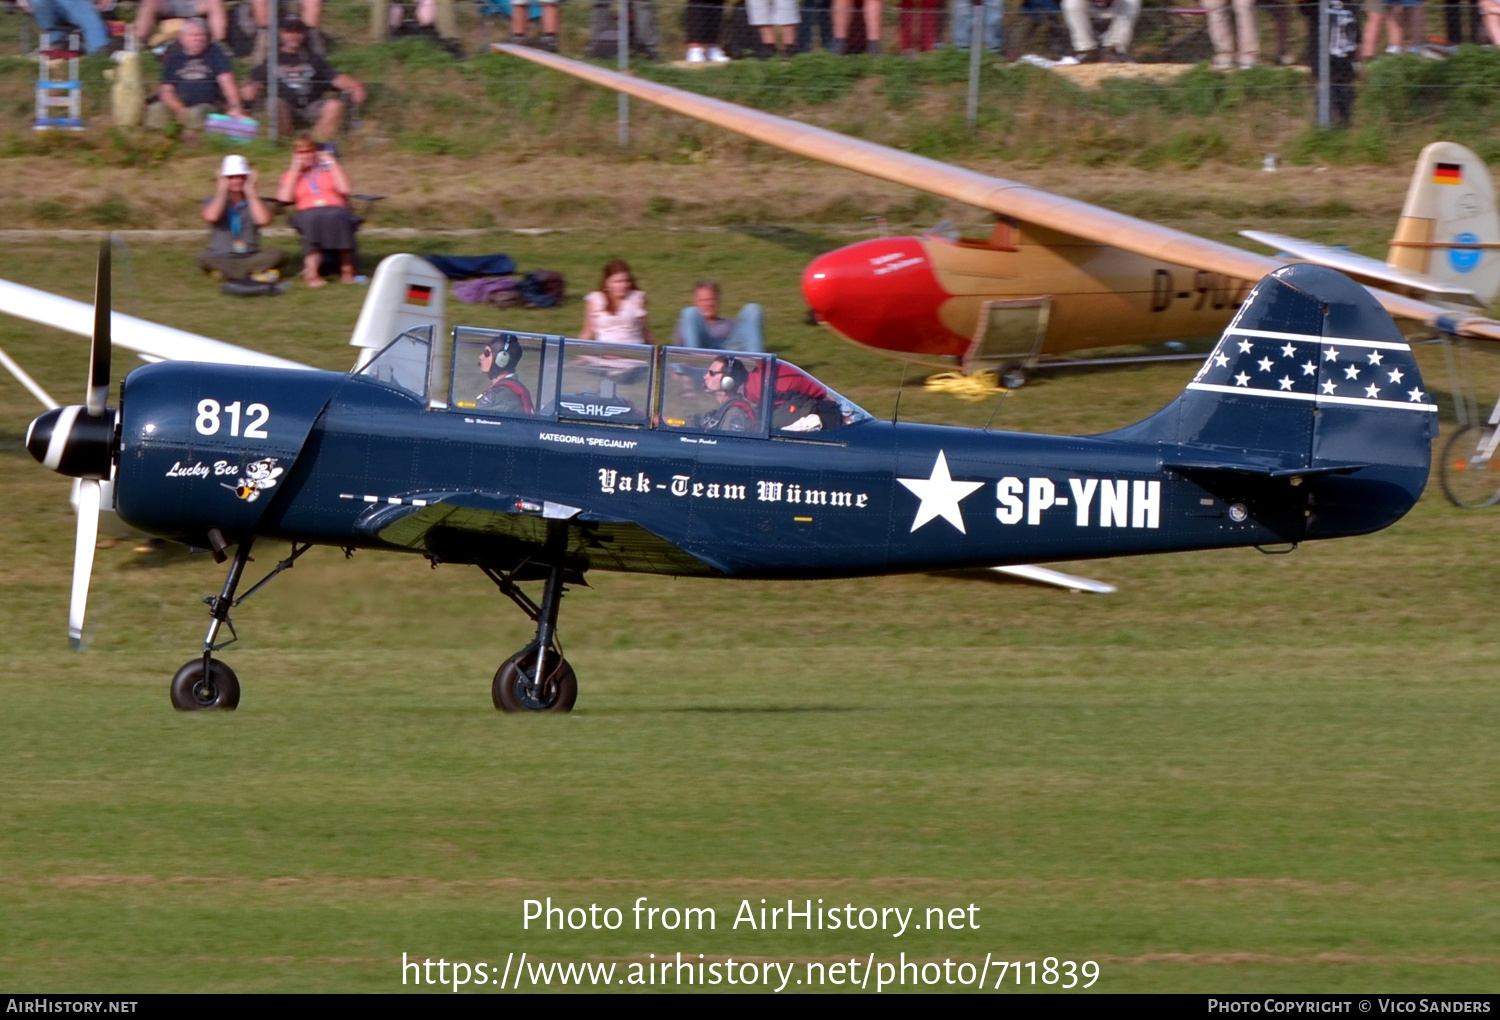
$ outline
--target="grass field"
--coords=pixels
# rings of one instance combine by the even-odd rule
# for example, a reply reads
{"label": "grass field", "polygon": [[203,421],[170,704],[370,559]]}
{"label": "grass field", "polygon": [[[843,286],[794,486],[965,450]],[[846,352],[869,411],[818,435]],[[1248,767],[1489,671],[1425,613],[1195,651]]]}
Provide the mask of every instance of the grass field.
{"label": "grass field", "polygon": [[[528,624],[477,571],[402,557],[317,550],[235,614],[244,640],[224,654],[246,686],[238,713],[184,716],[169,709],[167,679],[197,649],[221,570],[205,557],[151,560],[122,543],[98,553],[86,653],[66,652],[65,623],[73,524],[65,482],[31,462],[19,442],[36,406],[7,375],[0,393],[0,987],[9,990],[401,990],[400,954],[503,965],[510,952],[547,960],[645,961],[648,954],[830,962],[838,958],[1098,961],[1100,991],[1495,991],[1500,988],[1500,783],[1494,586],[1495,514],[1453,510],[1434,489],[1388,532],[1268,557],[1246,550],[1092,562],[1076,569],[1119,585],[1116,596],[1087,597],[971,573],[823,583],[737,583],[599,574],[563,602],[562,634],[581,681],[578,711],[566,718],[506,718],[489,705],[490,674],[528,635]],[[660,335],[694,277],[718,274],[731,304],[754,297],[767,303],[771,346],[868,407],[889,414],[901,368],[804,325],[795,282],[810,252],[848,241],[849,229],[608,230],[420,241],[427,250],[503,250],[587,288],[605,257],[625,254],[650,289]],[[192,269],[192,245],[136,243],[115,277],[120,309],[329,368],[348,365],[347,339],[363,290],[333,287],[257,303],[218,297]],[[1126,424],[1170,400],[1194,369],[1173,365],[1047,377],[1009,398],[996,422],[1015,429],[1084,432]],[[979,930],[764,932],[730,928],[741,900],[865,907],[978,907]],[[83,341],[3,319],[0,344],[64,402],[81,396],[87,355]],[[0,276],[88,297],[91,243],[38,241],[0,251]],[[1365,245],[1390,227],[1386,204],[1405,184],[1396,173],[1301,225]],[[619,932],[522,930],[522,900],[549,896],[560,905],[626,909]],[[657,906],[714,906],[716,931],[633,931],[627,908],[641,895]],[[1223,234],[1211,211],[1143,183],[1130,200],[1176,223]],[[911,377],[901,416],[980,424],[992,409],[923,394]],[[511,316],[523,328],[573,330],[577,306]],[[1430,390],[1448,394],[1439,351],[1419,349]],[[1500,367],[1481,355],[1484,393],[1494,394]]]}

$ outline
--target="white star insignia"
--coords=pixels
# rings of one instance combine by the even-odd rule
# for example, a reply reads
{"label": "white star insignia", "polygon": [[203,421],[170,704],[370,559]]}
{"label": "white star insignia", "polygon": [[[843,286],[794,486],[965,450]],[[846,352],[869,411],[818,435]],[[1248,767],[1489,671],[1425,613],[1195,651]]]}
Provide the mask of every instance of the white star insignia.
{"label": "white star insignia", "polygon": [[1272,367],[1272,361],[1268,357],[1260,360],[1258,363],[1261,372],[1269,372]]}
{"label": "white star insignia", "polygon": [[1382,361],[1382,355],[1377,351],[1372,351],[1368,356],[1369,364],[1375,366],[1379,366]]}
{"label": "white star insignia", "polygon": [[1247,386],[1250,377],[1243,371],[1234,377],[1237,386]]}
{"label": "white star insignia", "polygon": [[1388,374],[1391,382],[1399,384],[1404,374],[1397,368],[1391,370]]}
{"label": "white star insignia", "polygon": [[1280,386],[1282,390],[1291,390],[1293,386],[1293,380],[1288,376],[1284,376],[1282,379],[1278,380]]}
{"label": "white star insignia", "polygon": [[1330,348],[1325,351],[1325,360],[1332,362],[1336,362],[1338,358],[1339,352],[1335,348]]}
{"label": "white star insignia", "polygon": [[933,519],[941,516],[965,535],[966,530],[959,505],[960,501],[983,485],[982,481],[954,481],[951,477],[944,452],[940,450],[929,478],[900,478],[896,480],[920,499],[920,504],[910,531],[914,532]]}
{"label": "white star insignia", "polygon": [[1419,388],[1415,388],[1409,392],[1409,397],[1411,402],[1420,402],[1424,394]]}
{"label": "white star insignia", "polygon": [[1311,361],[1305,363],[1301,366],[1303,370],[1304,375],[1316,375],[1317,371],[1317,368],[1315,363]]}
{"label": "white star insignia", "polygon": [[1325,395],[1331,395],[1335,393],[1336,388],[1336,384],[1332,379],[1326,380],[1321,384]]}
{"label": "white star insignia", "polygon": [[1217,367],[1227,367],[1229,361],[1228,356],[1220,352],[1216,352],[1214,355],[1214,360]]}
{"label": "white star insignia", "polygon": [[1251,342],[1247,339],[1242,339],[1239,343],[1239,348],[1242,353],[1250,353],[1252,348]]}
{"label": "white star insignia", "polygon": [[1359,368],[1354,365],[1350,365],[1345,368],[1346,379],[1357,379],[1359,375]]}
{"label": "white star insignia", "polygon": [[1282,349],[1283,356],[1288,357],[1294,357],[1296,353],[1294,345],[1289,341]]}
{"label": "white star insignia", "polygon": [[1379,390],[1377,385],[1372,383],[1366,389],[1366,395],[1370,398],[1377,398],[1379,394]]}

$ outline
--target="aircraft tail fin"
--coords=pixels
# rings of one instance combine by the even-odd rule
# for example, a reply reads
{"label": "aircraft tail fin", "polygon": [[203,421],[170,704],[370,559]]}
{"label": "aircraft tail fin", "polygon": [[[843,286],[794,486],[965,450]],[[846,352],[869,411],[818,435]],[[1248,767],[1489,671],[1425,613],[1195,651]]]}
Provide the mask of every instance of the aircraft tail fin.
{"label": "aircraft tail fin", "polygon": [[1273,272],[1256,285],[1196,376],[1175,402],[1141,423],[1110,434],[1107,438],[1158,444],[1163,466],[1194,476],[1255,478],[1258,486],[1308,485],[1309,501],[1306,537],[1362,533],[1383,527],[1402,516],[1416,501],[1426,484],[1432,440],[1437,428],[1436,402],[1426,391],[1412,351],[1393,321],[1366,289],[1331,268],[1299,263]]}
{"label": "aircraft tail fin", "polygon": [[417,326],[432,325],[440,337],[444,329],[444,308],[447,278],[427,260],[415,255],[402,253],[388,256],[377,266],[350,341],[351,345],[362,348],[354,369],[360,369],[396,337],[406,330]]}
{"label": "aircraft tail fin", "polygon": [[1468,148],[1451,142],[1436,142],[1426,146],[1419,157],[1386,261],[1389,266],[1469,289],[1486,306],[1500,293],[1500,248],[1486,248],[1481,245],[1500,245],[1500,214],[1497,210],[1494,185],[1484,161]]}

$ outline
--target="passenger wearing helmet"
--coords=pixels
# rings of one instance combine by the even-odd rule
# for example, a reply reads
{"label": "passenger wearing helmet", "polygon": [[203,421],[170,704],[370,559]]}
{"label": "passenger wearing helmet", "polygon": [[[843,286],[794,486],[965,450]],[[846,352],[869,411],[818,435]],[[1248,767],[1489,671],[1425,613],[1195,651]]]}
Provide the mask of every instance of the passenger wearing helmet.
{"label": "passenger wearing helmet", "polygon": [[533,414],[533,404],[531,395],[526,387],[516,376],[516,368],[524,352],[519,341],[513,334],[503,333],[496,337],[480,351],[479,368],[490,378],[489,386],[475,398],[476,407],[504,413]]}
{"label": "passenger wearing helmet", "polygon": [[702,425],[704,429],[738,432],[753,432],[756,427],[754,407],[744,395],[743,391],[750,372],[743,362],[730,356],[722,356],[713,361],[703,379],[703,387],[715,396],[718,406],[703,416]]}

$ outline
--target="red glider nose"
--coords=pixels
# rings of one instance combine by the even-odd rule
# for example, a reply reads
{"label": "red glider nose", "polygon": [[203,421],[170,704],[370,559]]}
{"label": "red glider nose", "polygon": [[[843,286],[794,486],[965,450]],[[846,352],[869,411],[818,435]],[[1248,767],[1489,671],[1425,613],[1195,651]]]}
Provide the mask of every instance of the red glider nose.
{"label": "red glider nose", "polygon": [[963,341],[942,324],[938,310],[952,296],[939,285],[922,239],[911,237],[890,237],[861,242],[816,258],[805,270],[802,281],[804,297],[819,318],[841,334],[861,343],[884,349],[921,354],[950,353],[955,341]]}

